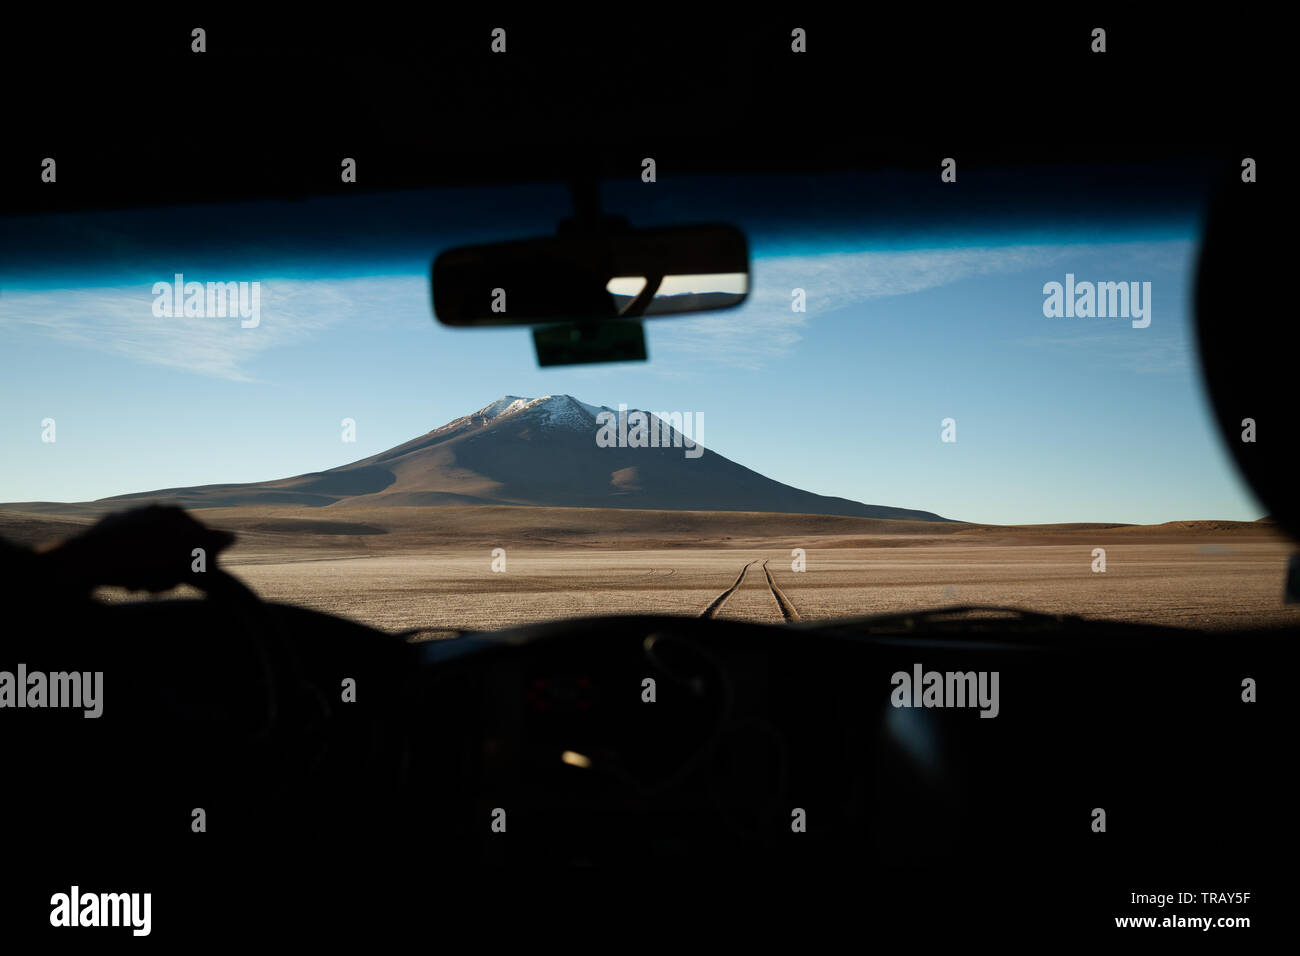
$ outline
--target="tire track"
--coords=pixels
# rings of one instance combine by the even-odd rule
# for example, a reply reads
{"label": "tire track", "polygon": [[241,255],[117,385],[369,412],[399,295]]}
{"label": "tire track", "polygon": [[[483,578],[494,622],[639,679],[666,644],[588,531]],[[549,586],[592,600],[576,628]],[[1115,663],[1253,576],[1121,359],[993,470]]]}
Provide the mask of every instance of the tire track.
{"label": "tire track", "polygon": [[752,561],[745,565],[734,583],[713,600],[698,617],[703,618],[714,618],[734,592],[740,587],[749,568],[756,562]]}
{"label": "tire track", "polygon": [[800,620],[799,614],[786,596],[776,584],[767,566],[769,560],[764,560],[762,567],[769,589],[777,603],[784,619],[787,623]]}

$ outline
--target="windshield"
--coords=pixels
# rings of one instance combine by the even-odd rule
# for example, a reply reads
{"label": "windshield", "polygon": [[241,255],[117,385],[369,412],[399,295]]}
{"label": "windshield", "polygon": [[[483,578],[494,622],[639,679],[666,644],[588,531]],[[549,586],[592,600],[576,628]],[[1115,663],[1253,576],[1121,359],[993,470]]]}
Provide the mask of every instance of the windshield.
{"label": "windshield", "polygon": [[[961,605],[993,605],[1098,618],[1215,627],[1297,620],[1281,598],[1288,548],[1234,468],[1211,421],[1195,354],[1192,297],[1205,185],[1195,168],[1155,195],[1136,186],[1096,208],[1074,179],[1018,205],[999,202],[997,185],[967,204],[936,206],[910,177],[888,173],[815,177],[683,177],[652,191],[636,180],[604,184],[603,206],[642,226],[713,220],[737,224],[750,244],[748,299],[735,309],[645,321],[647,361],[539,368],[527,328],[451,330],[432,318],[429,262],[451,246],[549,234],[572,209],[564,184],[478,186],[303,201],[84,212],[7,220],[0,314],[4,358],[0,537],[29,544],[65,538],[112,511],[150,502],[177,502],[205,524],[238,534],[223,563],[262,597],[317,609],[385,629],[435,634],[592,614],[665,612],[783,623]],[[1011,169],[998,182],[1023,187],[1025,173]]]}

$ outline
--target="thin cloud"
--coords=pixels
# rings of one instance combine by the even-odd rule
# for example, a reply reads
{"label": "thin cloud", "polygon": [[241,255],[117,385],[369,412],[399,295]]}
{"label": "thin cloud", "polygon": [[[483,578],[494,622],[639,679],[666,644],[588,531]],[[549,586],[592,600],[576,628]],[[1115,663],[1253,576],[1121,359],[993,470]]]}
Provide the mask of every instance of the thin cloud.
{"label": "thin cloud", "polygon": [[[273,350],[307,341],[346,321],[364,321],[376,328],[407,319],[430,322],[426,275],[327,279],[262,279],[261,325],[242,329],[238,319],[154,317],[151,283],[56,290],[6,289],[0,296],[0,336],[38,336],[64,344],[100,351],[139,363],[175,368],[230,381],[254,381],[257,361]],[[657,370],[681,374],[679,366],[705,364],[756,370],[798,347],[806,324],[854,304],[917,293],[973,277],[1033,272],[1053,279],[1061,265],[1098,254],[1143,269],[1172,268],[1185,261],[1193,244],[1180,241],[1034,245],[836,253],[765,257],[754,259],[750,298],[743,308],[689,319],[654,320],[645,324],[652,354],[672,356],[673,364],[657,363]],[[1153,350],[1144,359],[1129,347],[1125,360],[1149,370],[1177,367],[1186,360],[1176,345],[1148,339]],[[1045,335],[1021,344],[1049,348],[1088,348],[1085,336],[1074,346]],[[791,291],[805,289],[807,312],[791,311]]]}
{"label": "thin cloud", "polygon": [[37,290],[6,290],[0,297],[0,336],[38,336],[63,344],[95,350],[145,364],[180,369],[211,377],[235,381],[256,380],[250,368],[264,353],[310,339],[343,322],[363,318],[370,324],[383,324],[400,310],[410,312],[413,303],[427,303],[427,278],[413,276],[388,276],[327,280],[261,279],[260,322],[256,328],[242,328],[239,318],[156,317],[153,313],[152,283],[92,288]]}
{"label": "thin cloud", "polygon": [[[922,250],[837,253],[756,258],[752,264],[752,290],[746,304],[739,309],[693,319],[671,320],[672,333],[657,340],[655,349],[755,371],[794,348],[802,339],[801,330],[812,320],[856,304],[882,298],[909,295],[975,277],[1012,274],[1054,268],[1073,259],[1103,253],[1126,261],[1140,261],[1145,268],[1171,267],[1184,260],[1191,245],[1184,240],[1132,243],[1031,245]],[[806,312],[792,312],[792,289],[804,289]]]}

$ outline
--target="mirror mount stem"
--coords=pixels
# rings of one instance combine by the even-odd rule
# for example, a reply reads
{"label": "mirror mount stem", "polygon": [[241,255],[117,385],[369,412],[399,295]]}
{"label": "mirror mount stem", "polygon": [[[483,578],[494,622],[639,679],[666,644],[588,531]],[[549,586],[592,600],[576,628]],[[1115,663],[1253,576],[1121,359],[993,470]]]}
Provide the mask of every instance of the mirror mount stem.
{"label": "mirror mount stem", "polygon": [[574,209],[574,215],[562,220],[556,233],[561,236],[582,235],[600,235],[605,233],[624,232],[630,227],[625,217],[603,214],[601,201],[599,180],[594,176],[582,176],[570,180],[569,189]]}
{"label": "mirror mount stem", "polygon": [[574,211],[572,221],[575,229],[586,231],[599,231],[602,217],[599,182],[595,177],[583,177],[570,180],[570,190]]}

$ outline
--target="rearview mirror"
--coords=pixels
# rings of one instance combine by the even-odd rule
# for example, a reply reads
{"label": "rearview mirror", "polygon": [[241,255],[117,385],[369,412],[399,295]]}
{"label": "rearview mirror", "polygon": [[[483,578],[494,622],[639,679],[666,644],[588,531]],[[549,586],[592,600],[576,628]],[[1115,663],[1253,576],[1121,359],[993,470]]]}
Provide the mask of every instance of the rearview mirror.
{"label": "rearview mirror", "polygon": [[439,254],[432,267],[434,311],[440,323],[451,326],[497,326],[602,322],[708,311],[738,306],[748,295],[748,249],[741,231],[726,225],[698,225],[647,229],[624,229],[457,248]]}

